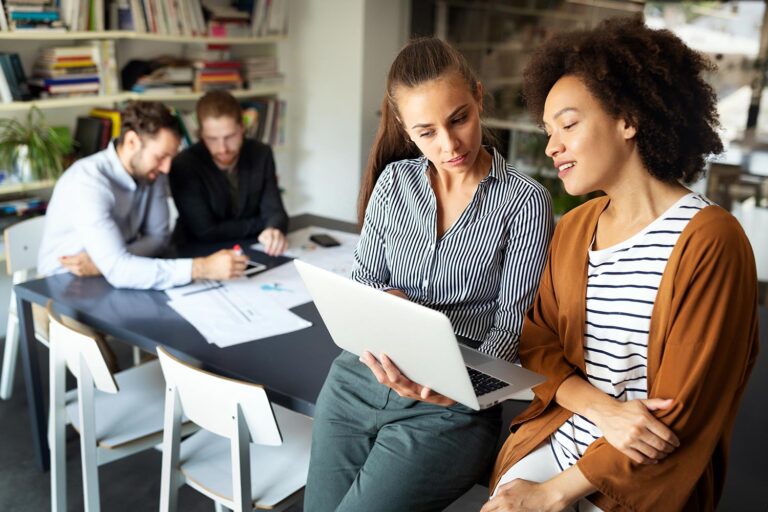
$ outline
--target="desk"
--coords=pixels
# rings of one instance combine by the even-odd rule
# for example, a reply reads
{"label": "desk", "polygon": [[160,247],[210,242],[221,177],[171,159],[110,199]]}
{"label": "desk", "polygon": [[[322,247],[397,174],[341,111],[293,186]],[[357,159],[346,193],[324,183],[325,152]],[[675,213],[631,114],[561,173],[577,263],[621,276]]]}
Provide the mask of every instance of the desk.
{"label": "desk", "polygon": [[[307,415],[313,415],[315,402],[332,361],[341,350],[333,343],[313,303],[307,303],[291,310],[313,323],[312,328],[222,349],[206,341],[194,328],[167,305],[168,298],[164,292],[115,289],[102,278],[78,278],[70,274],[61,274],[20,284],[14,287],[18,302],[21,342],[21,354],[37,465],[44,471],[49,468],[49,452],[47,438],[47,420],[31,310],[31,303],[45,305],[50,299],[56,311],[76,319],[102,332],[151,352],[160,344],[184,359],[194,358],[213,371],[231,377],[264,385],[272,401]],[[330,229],[354,230],[354,225],[307,215],[291,220],[293,230],[315,224]],[[222,246],[231,246],[231,243],[192,248],[191,254],[206,254]],[[253,257],[273,266],[288,260],[259,254]],[[245,241],[244,247],[254,243]]]}
{"label": "desk", "polygon": [[745,174],[764,178],[768,178],[768,151],[755,149],[750,151],[745,151],[736,147],[730,147],[718,156],[714,157],[712,161],[741,166]]}

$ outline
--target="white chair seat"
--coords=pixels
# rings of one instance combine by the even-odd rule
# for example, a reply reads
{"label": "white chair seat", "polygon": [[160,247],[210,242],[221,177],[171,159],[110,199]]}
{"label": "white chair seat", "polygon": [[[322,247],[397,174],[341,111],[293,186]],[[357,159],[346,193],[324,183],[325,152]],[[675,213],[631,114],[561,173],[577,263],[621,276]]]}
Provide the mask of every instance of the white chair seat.
{"label": "white chair seat", "polygon": [[[273,411],[283,438],[283,444],[279,446],[267,446],[250,443],[251,473],[251,492],[255,508],[271,508],[303,488],[306,482],[308,470],[311,441],[312,420],[308,417],[273,404]],[[189,485],[212,499],[232,500],[233,485],[230,440],[203,430],[201,430],[181,443],[180,453],[181,471]]]}
{"label": "white chair seat", "polygon": [[[159,363],[157,360],[114,374],[120,392],[115,394],[106,393],[98,390],[94,391],[95,423],[95,438],[99,447],[109,449],[114,449],[126,444],[156,434],[160,439],[163,429],[163,418],[165,394],[165,383]],[[80,420],[78,410],[77,394],[69,392],[67,396],[67,415],[73,427],[80,433]]]}

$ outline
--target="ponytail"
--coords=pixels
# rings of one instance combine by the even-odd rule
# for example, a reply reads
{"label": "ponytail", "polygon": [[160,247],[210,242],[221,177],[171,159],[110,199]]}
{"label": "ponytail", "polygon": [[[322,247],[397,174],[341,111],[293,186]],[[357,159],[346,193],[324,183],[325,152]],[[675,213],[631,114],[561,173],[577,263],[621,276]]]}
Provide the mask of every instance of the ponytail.
{"label": "ponytail", "polygon": [[407,136],[390,103],[389,98],[385,95],[381,109],[381,119],[373,145],[368,157],[358,200],[358,223],[361,228],[362,226],[366,209],[376,183],[384,168],[390,163],[400,160],[419,157],[420,153],[417,147]]}

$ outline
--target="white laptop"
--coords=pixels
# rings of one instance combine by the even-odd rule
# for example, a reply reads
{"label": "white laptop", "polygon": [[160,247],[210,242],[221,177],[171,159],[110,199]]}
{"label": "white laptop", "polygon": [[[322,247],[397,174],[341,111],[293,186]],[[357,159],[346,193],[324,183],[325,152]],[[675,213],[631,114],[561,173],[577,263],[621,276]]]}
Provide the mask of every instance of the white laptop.
{"label": "white laptop", "polygon": [[295,265],[335,343],[342,348],[359,356],[367,350],[377,357],[383,352],[394,362],[405,376],[475,410],[488,408],[506,399],[530,395],[526,390],[546,380],[542,376],[513,364],[481,353],[458,342],[449,319],[442,313],[345,278],[296,259]]}

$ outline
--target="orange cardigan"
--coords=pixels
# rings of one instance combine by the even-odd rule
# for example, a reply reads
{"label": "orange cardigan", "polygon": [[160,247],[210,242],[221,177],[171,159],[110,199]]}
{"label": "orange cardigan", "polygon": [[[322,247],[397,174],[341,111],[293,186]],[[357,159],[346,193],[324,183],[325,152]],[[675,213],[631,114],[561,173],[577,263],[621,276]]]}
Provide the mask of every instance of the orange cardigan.
{"label": "orange cardigan", "polygon": [[[674,398],[673,408],[653,413],[676,433],[682,445],[656,465],[636,464],[602,438],[592,444],[577,464],[587,479],[599,490],[588,498],[605,511],[714,510],[723,489],[730,437],[738,406],[758,351],[757,280],[753,252],[739,223],[719,206],[708,206],[693,217],[678,239],[663,274],[651,317],[647,364],[649,397]],[[513,435],[507,440],[496,461],[490,487],[493,491],[501,475],[550,436],[572,413],[555,403],[555,393],[561,383],[572,374],[585,375],[583,341],[588,252],[600,215],[608,203],[607,197],[592,200],[564,216],[557,225],[537,296],[526,317],[520,341],[520,356],[524,366],[547,376],[548,380],[536,388],[534,401],[512,424]]]}

